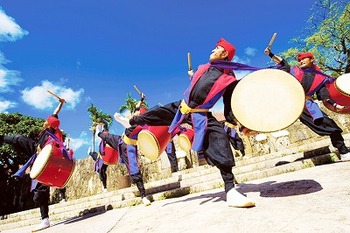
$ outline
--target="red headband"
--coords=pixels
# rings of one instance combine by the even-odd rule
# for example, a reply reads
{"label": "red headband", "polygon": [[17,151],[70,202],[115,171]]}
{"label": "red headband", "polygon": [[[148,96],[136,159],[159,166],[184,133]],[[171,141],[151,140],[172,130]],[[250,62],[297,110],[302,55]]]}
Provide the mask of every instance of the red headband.
{"label": "red headband", "polygon": [[298,61],[300,61],[305,58],[307,58],[314,59],[314,58],[313,54],[309,52],[304,52],[306,53],[299,53],[297,56]]}
{"label": "red headband", "polygon": [[217,43],[216,46],[220,46],[223,47],[228,54],[228,58],[230,62],[231,61],[235,54],[235,47],[227,41],[225,39],[221,38]]}

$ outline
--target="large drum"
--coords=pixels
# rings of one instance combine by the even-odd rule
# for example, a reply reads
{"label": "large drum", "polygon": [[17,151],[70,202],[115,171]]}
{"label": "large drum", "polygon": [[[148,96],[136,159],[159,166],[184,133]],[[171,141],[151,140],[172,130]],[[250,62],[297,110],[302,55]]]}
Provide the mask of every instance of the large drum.
{"label": "large drum", "polygon": [[118,151],[111,147],[110,145],[106,144],[105,149],[105,153],[102,157],[104,164],[109,165],[116,165],[118,162],[119,155]]}
{"label": "large drum", "polygon": [[305,103],[305,93],[300,83],[290,74],[281,70],[275,69],[262,69],[249,74],[240,80],[232,93],[231,102],[232,111],[239,122],[247,128],[260,132],[271,132],[283,129],[294,123],[300,116],[303,110]]}
{"label": "large drum", "polygon": [[168,143],[171,139],[171,135],[168,131],[168,126],[146,126],[144,129],[139,132],[137,142],[138,148],[142,154],[146,157],[151,160],[155,160],[158,159],[161,154],[166,148]]}
{"label": "large drum", "polygon": [[338,104],[345,106],[345,108],[341,110],[337,109],[326,101],[323,101],[324,105],[329,109],[332,111],[339,113],[344,113],[349,114],[350,112],[350,74],[344,74],[340,76],[334,82],[330,84],[326,84],[326,88],[328,89],[331,99],[335,101]]}
{"label": "large drum", "polygon": [[194,134],[194,130],[192,129],[186,129],[186,130],[180,133],[178,137],[178,144],[181,150],[185,151],[187,152],[191,150]]}
{"label": "large drum", "polygon": [[74,159],[69,157],[68,154],[63,155],[63,148],[58,146],[54,144],[48,144],[41,150],[34,162],[30,173],[30,177],[45,185],[58,188],[62,188],[66,185],[70,178],[74,170],[75,164]]}

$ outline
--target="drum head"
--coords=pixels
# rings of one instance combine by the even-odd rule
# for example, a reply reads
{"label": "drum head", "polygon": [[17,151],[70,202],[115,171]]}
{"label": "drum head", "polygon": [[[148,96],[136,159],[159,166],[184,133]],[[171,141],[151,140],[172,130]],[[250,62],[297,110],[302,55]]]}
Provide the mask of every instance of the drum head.
{"label": "drum head", "polygon": [[41,150],[34,162],[30,172],[30,176],[32,179],[36,179],[42,172],[46,166],[50,157],[52,153],[52,145],[50,144],[48,144]]}
{"label": "drum head", "polygon": [[183,134],[180,134],[178,137],[178,144],[181,149],[182,150],[187,152],[191,150],[191,142],[187,135]]}
{"label": "drum head", "polygon": [[146,130],[142,130],[138,135],[138,148],[142,154],[146,157],[151,160],[155,160],[159,157],[160,153],[160,146],[157,139],[156,138],[151,132]]}
{"label": "drum head", "polygon": [[271,132],[283,129],[294,123],[300,116],[303,110],[305,103],[305,93],[300,83],[290,74],[281,70],[275,69],[262,69],[249,74],[240,80],[232,93],[231,102],[231,107],[235,116],[240,123],[249,129],[261,132]]}
{"label": "drum head", "polygon": [[342,93],[348,96],[350,96],[350,73],[348,73],[342,75],[337,78],[335,84],[337,89]]}

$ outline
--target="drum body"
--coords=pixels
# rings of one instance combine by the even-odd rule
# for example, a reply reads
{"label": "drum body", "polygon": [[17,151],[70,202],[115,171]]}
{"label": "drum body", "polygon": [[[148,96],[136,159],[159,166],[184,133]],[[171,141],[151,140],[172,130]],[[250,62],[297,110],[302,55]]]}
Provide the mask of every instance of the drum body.
{"label": "drum body", "polygon": [[36,180],[44,185],[52,187],[63,188],[68,182],[74,170],[75,164],[75,160],[67,155],[63,155],[63,148],[55,144],[47,144],[40,152],[35,160],[31,169],[30,176],[31,178]]}
{"label": "drum body", "polygon": [[105,149],[105,155],[103,156],[102,157],[104,164],[109,165],[116,165],[118,162],[119,155],[118,151],[111,147],[110,145],[106,144]]}
{"label": "drum body", "polygon": [[138,148],[142,154],[146,157],[151,160],[155,160],[158,159],[161,154],[166,148],[168,143],[171,139],[171,135],[168,131],[169,126],[145,126],[144,129],[143,129],[139,132],[137,142]]}
{"label": "drum body", "polygon": [[238,121],[244,126],[252,130],[260,132],[271,132],[283,129],[294,123],[300,116],[305,105],[305,93],[300,83],[290,74],[281,70],[275,69],[263,69],[251,73],[241,79],[236,86],[232,94],[231,101],[231,107],[234,114]]}
{"label": "drum body", "polygon": [[326,87],[330,95],[331,99],[335,101],[338,104],[345,106],[345,108],[341,110],[337,109],[326,101],[323,101],[323,104],[330,110],[339,113],[349,114],[350,112],[350,74],[346,74],[339,76],[334,82],[330,84],[326,84]]}
{"label": "drum body", "polygon": [[192,129],[186,129],[185,131],[181,132],[179,136],[178,137],[178,144],[181,150],[185,151],[187,152],[191,150],[193,140],[194,136],[194,130]]}

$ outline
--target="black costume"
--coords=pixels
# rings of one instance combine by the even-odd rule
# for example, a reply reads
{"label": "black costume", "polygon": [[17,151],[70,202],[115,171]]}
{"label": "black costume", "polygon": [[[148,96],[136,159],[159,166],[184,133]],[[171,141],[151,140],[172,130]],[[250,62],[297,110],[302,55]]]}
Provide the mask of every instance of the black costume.
{"label": "black costume", "polygon": [[[57,131],[51,128],[47,128],[40,133],[38,138],[36,141],[30,138],[28,138],[22,135],[8,136],[2,136],[2,141],[0,138],[0,142],[3,141],[3,142],[11,145],[15,148],[20,150],[29,155],[27,156],[31,156],[37,153],[37,148],[43,149],[47,141],[49,135],[47,132],[53,134]],[[48,218],[49,209],[50,187],[49,187],[37,182],[33,190],[33,201],[40,207],[41,219]],[[51,116],[58,118],[59,117],[55,114]]]}
{"label": "black costume", "polygon": [[[223,69],[216,68],[207,64],[199,67],[192,79],[191,84],[188,90],[188,100],[185,102],[192,111],[185,115],[182,122],[177,122],[177,124],[185,123],[192,124],[194,129],[195,134],[194,145],[197,137],[202,142],[197,145],[201,147],[208,164],[214,165],[219,169],[225,184],[226,193],[234,187],[234,177],[232,169],[235,163],[233,155],[227,135],[222,126],[210,112],[194,112],[198,109],[210,109],[222,96],[225,108],[224,111],[226,121],[233,123],[234,118],[231,109],[231,98],[232,92],[236,84],[236,80],[232,74],[226,74]],[[129,120],[132,126],[125,131],[125,135],[129,137],[129,135],[137,125],[172,125],[174,119],[179,112],[181,101],[177,101],[169,104],[151,109],[139,116],[136,116]],[[196,127],[196,115],[203,119],[206,125],[200,127]],[[191,116],[191,122],[187,119]],[[199,132],[195,130],[200,129]]]}
{"label": "black costume", "polygon": [[129,156],[127,145],[122,141],[120,136],[119,135],[115,135],[105,132],[101,132],[97,134],[102,140],[116,150],[119,151],[119,155],[120,157],[126,165],[131,178],[132,183],[136,184],[137,187],[139,191],[142,198],[147,196],[146,195],[145,188],[143,182],[142,175],[139,169],[137,157],[133,156],[136,153],[130,153],[130,155]]}
{"label": "black costume", "polygon": [[[330,118],[327,114],[320,110],[319,106],[313,101],[311,96],[316,93],[318,100],[328,100],[332,105],[334,101],[330,99],[330,96],[328,91],[324,84],[320,83],[327,77],[319,77],[323,74],[319,74],[315,69],[308,70],[299,68],[295,66],[289,66],[287,62],[283,59],[280,63],[281,66],[280,69],[293,74],[298,80],[301,84],[304,90],[307,97],[305,107],[299,119],[305,125],[311,129],[312,131],[321,136],[325,136],[327,135],[330,137],[332,145],[337,148],[340,154],[347,154],[350,150],[345,146],[344,139],[341,134],[343,132],[341,128],[337,125],[335,121]],[[315,77],[318,76],[318,79]]]}

